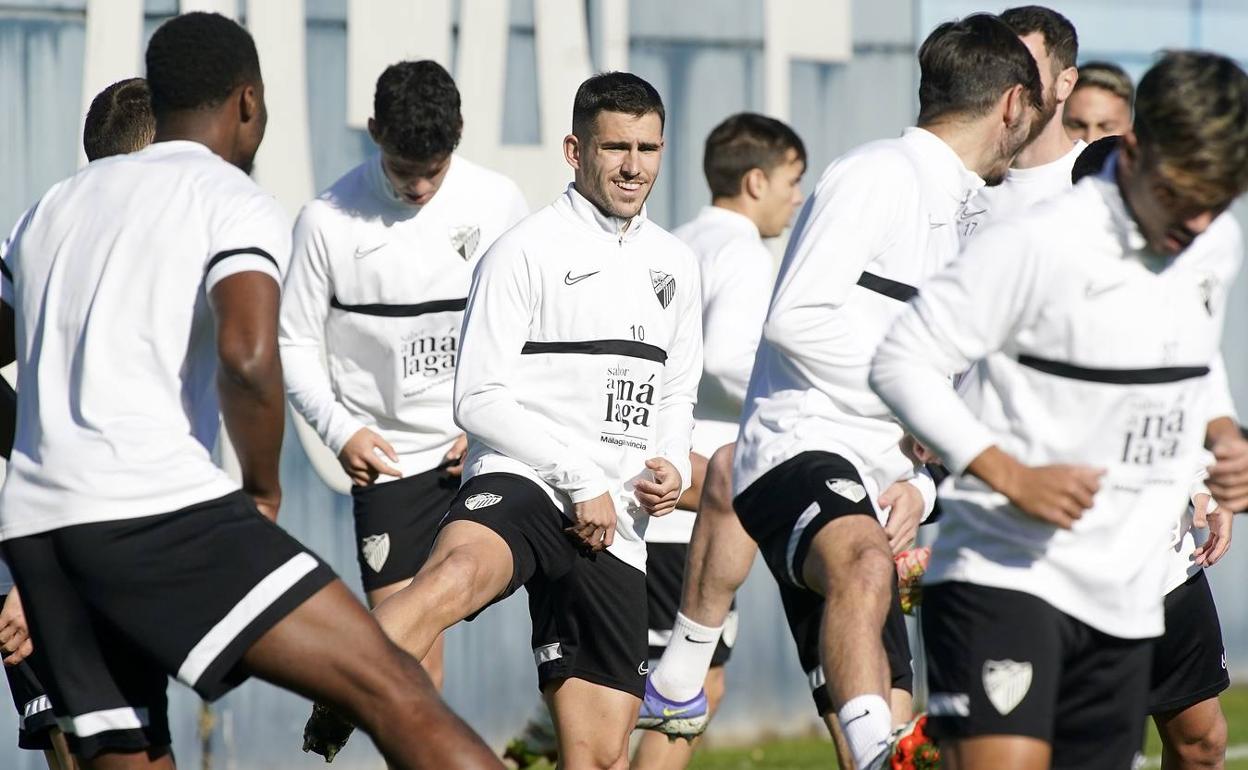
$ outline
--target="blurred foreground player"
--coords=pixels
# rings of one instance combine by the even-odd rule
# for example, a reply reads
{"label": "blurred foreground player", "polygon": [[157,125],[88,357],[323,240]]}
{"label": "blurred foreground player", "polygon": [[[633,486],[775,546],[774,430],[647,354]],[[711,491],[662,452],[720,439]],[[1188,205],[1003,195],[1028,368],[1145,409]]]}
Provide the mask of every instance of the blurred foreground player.
{"label": "blurred foreground player", "polygon": [[[1232,61],[1214,54],[1177,52],[1165,56],[1141,81],[1136,122],[1101,175],[1040,207],[992,226],[970,243],[953,266],[930,281],[888,334],[872,365],[871,384],[904,423],[957,474],[942,496],[945,515],[926,578],[923,619],[931,682],[930,725],[948,765],[961,770],[1067,768],[1127,770],[1141,747],[1153,639],[1163,633],[1163,593],[1169,562],[1156,556],[1171,543],[1183,504],[1192,496],[1199,526],[1207,518],[1211,538],[1193,552],[1202,567],[1218,559],[1229,543],[1229,511],[1213,507],[1193,479],[1210,415],[1210,366],[1217,358],[1222,316],[1213,309],[1228,289],[1223,274],[1186,264],[1181,256],[1248,185],[1248,78]],[[974,413],[957,397],[944,375],[984,358],[984,386],[1003,407]],[[1217,256],[1237,264],[1242,254]]]}
{"label": "blurred foreground player", "polygon": [[[150,39],[146,64],[157,128],[155,145],[136,153],[97,161],[51,189],[20,223],[4,256],[3,300],[13,308],[15,323],[0,327],[0,362],[19,361],[20,425],[0,502],[2,550],[20,585],[36,646],[54,662],[47,684],[55,713],[75,753],[90,768],[172,768],[165,692],[170,674],[212,700],[252,675],[337,705],[367,725],[393,767],[499,767],[489,750],[441,704],[418,663],[389,643],[327,567],[273,523],[280,500],[277,469],[284,414],[276,332],[280,275],[289,255],[289,229],[276,201],[246,177],[266,126],[263,87],[254,42],[240,26],[216,14],[192,13],[169,20]],[[245,479],[241,490],[211,462],[208,452],[223,416]]]}

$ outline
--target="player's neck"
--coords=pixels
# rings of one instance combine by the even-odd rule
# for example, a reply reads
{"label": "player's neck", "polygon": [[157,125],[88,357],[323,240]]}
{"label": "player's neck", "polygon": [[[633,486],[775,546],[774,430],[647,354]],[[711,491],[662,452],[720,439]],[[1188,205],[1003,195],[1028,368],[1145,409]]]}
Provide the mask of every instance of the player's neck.
{"label": "player's neck", "polygon": [[169,141],[192,141],[203,145],[222,158],[232,163],[233,145],[232,137],[222,130],[219,122],[205,119],[205,115],[195,112],[174,112],[161,116],[158,120],[153,143]]}
{"label": "player's neck", "polygon": [[1044,165],[1057,161],[1071,151],[1075,143],[1066,132],[1062,118],[1062,109],[1059,108],[1039,135],[1020,152],[1013,164],[1013,168],[1026,169]]}
{"label": "player's neck", "polygon": [[758,228],[759,224],[754,207],[741,197],[721,197],[714,197],[712,201],[712,207],[721,208],[741,215],[748,219]]}

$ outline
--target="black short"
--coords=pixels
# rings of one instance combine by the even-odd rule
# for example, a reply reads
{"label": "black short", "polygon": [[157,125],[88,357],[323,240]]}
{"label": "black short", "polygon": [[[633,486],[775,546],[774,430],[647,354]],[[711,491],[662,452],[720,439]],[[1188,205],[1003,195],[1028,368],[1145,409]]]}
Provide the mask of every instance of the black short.
{"label": "black short", "polygon": [[[653,660],[661,656],[669,641],[681,600],[688,544],[676,542],[647,543],[646,593],[647,591],[649,657]],[[713,654],[711,667],[723,666],[729,658],[735,641],[739,622],[734,599],[734,604],[725,622],[722,634]]]}
{"label": "black short", "polygon": [[[3,665],[18,717],[18,747],[27,750],[52,750],[49,732],[57,726],[50,702],[41,680],[46,677],[46,673],[41,676],[46,657],[37,651],[15,666]],[[0,596],[1,607],[8,594]]]}
{"label": "black short", "polygon": [[645,575],[608,552],[586,553],[563,530],[571,523],[537,484],[522,476],[505,473],[489,473],[467,480],[453,502],[443,526],[461,520],[477,522],[499,534],[510,547],[513,559],[513,578],[508,588],[495,601],[505,598],[523,585],[527,589],[532,627],[532,646],[541,689],[558,680],[577,678],[642,697],[647,668]]}
{"label": "black short", "polygon": [[105,750],[131,751],[168,747],[170,740],[166,707],[167,676],[175,676],[209,700],[217,698],[248,677],[239,664],[248,647],[285,616],[335,578],[331,570],[284,531],[259,514],[249,497],[239,492],[166,514],[72,526],[3,542],[3,553],[19,584],[35,647],[52,664],[43,681],[72,752],[88,759]]}
{"label": "black short", "polygon": [[352,486],[352,494],[358,561],[364,589],[369,592],[413,577],[427,559],[442,519],[445,515],[459,487],[459,479],[448,477],[443,470],[431,470],[421,474],[367,486]]}
{"label": "black short", "polygon": [[[822,715],[833,709],[820,662],[820,634],[824,604],[823,596],[805,587],[801,580],[802,566],[815,536],[829,523],[844,516],[863,515],[877,518],[858,472],[845,458],[828,452],[804,452],[771,469],[735,498],[734,507],[743,526],[758,544],[764,559],[777,582],[790,629],[798,650],[799,659],[807,675],[818,712]],[[882,635],[894,688],[913,692],[913,673],[910,648],[895,578],[892,599]]]}
{"label": "black short", "polygon": [[1129,640],[1108,636],[1063,613],[1035,595],[1016,591],[952,582],[925,587],[921,617],[929,672],[929,733],[938,740],[993,735],[1021,735],[1047,741],[1053,748],[1053,767],[1065,770],[1129,770],[1143,744],[1144,717],[1153,640]]}
{"label": "black short", "polygon": [[1149,714],[1161,714],[1178,711],[1218,695],[1230,686],[1219,618],[1205,573],[1202,569],[1165,597],[1165,634],[1154,642],[1151,685],[1147,703]]}

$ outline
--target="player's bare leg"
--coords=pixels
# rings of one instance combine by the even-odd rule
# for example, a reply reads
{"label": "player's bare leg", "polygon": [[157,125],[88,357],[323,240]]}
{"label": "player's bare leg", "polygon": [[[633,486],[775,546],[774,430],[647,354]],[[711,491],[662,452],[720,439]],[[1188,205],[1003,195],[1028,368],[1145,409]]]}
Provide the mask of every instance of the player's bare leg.
{"label": "player's bare leg", "polygon": [[53,748],[44,751],[44,756],[50,770],[77,770],[78,766],[74,757],[70,751],[64,733],[55,727],[49,730],[49,739]]}
{"label": "player's bare leg", "polygon": [[1217,697],[1212,697],[1182,710],[1158,714],[1153,717],[1163,744],[1162,757],[1162,770],[1220,770],[1224,767],[1227,744],[1227,722]]}
{"label": "player's bare leg", "polygon": [[402,651],[386,637],[341,581],[335,581],[305,602],[265,634],[246,652],[242,663],[254,675],[338,709],[371,735],[391,767],[398,769],[432,768],[501,768],[501,764],[480,738],[446,707],[416,659]]}
{"label": "player's bare leg", "polygon": [[[436,688],[441,691],[444,685],[444,656],[445,638],[441,633],[435,640],[429,651],[421,660],[422,665]],[[367,602],[370,609],[374,609],[383,601],[411,584],[411,578],[390,584],[366,593]]]}
{"label": "player's bare leg", "polygon": [[1048,770],[1051,763],[1051,746],[1046,742],[1032,737],[999,735],[1001,736],[984,736],[951,741],[941,741],[940,746],[942,767],[948,770],[999,770],[1006,767],[1015,770]]}
{"label": "player's bare leg", "polygon": [[132,752],[110,752],[99,755],[91,759],[82,760],[83,766],[89,770],[174,770],[175,767],[172,754],[167,746],[155,750]]}
{"label": "player's bare leg", "polygon": [[628,693],[579,679],[569,678],[549,685],[543,694],[552,715],[557,733],[560,770],[628,770],[628,740],[636,722],[641,701]]}

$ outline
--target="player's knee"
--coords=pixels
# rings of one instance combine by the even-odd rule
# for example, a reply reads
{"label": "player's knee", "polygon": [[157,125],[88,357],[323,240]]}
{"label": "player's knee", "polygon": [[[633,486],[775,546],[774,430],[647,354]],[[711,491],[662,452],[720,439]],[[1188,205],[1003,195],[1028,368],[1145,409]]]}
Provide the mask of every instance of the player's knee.
{"label": "player's knee", "polygon": [[700,512],[704,510],[712,514],[733,514],[732,503],[732,471],[734,448],[731,444],[716,450],[709,461],[703,488]]}
{"label": "player's knee", "polygon": [[451,622],[462,618],[479,609],[479,596],[488,592],[493,572],[477,555],[467,548],[456,548],[448,553],[420,582],[420,589],[429,596],[432,611],[440,615],[450,616]]}
{"label": "player's knee", "polygon": [[895,567],[886,543],[882,545],[869,538],[858,538],[841,553],[825,560],[833,588],[848,592],[872,594],[880,590],[888,592]]}

